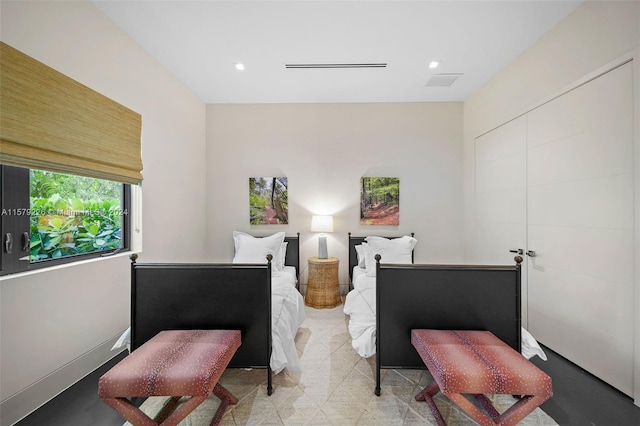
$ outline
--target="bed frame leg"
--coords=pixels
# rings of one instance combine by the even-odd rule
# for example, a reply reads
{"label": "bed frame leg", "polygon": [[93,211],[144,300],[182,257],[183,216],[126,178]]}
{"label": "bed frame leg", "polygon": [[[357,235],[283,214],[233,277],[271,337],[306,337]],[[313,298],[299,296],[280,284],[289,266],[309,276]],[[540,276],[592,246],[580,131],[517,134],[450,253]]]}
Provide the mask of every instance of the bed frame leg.
{"label": "bed frame leg", "polygon": [[267,383],[267,393],[269,396],[272,395],[273,391],[272,380],[272,370],[269,365],[269,367],[267,367],[268,372]]}

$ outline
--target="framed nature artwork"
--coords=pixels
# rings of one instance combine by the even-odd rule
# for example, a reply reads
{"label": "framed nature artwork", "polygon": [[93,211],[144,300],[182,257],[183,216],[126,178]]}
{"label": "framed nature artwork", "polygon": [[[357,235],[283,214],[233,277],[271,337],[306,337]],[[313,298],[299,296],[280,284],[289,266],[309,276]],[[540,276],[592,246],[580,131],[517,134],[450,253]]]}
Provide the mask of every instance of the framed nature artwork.
{"label": "framed nature artwork", "polygon": [[399,178],[387,177],[362,177],[360,184],[360,224],[365,225],[388,225],[395,226],[399,225]]}
{"label": "framed nature artwork", "polygon": [[288,204],[287,177],[253,177],[249,179],[250,220],[250,225],[288,224]]}

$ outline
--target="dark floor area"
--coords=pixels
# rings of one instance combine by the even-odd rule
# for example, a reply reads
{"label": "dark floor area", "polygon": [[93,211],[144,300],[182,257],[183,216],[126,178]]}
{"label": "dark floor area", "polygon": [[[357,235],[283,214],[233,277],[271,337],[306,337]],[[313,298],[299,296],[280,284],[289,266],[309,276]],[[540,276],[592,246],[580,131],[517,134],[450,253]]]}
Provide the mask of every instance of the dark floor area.
{"label": "dark floor area", "polygon": [[[640,426],[640,408],[634,405],[632,399],[545,347],[544,348],[549,360],[543,361],[536,357],[531,361],[552,377],[554,396],[540,407],[561,425],[582,426],[590,425],[615,426]],[[100,400],[97,395],[98,378],[125,355],[122,354],[106,364],[17,424],[19,426],[120,426],[125,422],[116,412]],[[144,401],[140,398],[133,402],[139,405]]]}
{"label": "dark floor area", "polygon": [[543,346],[544,350],[548,357],[548,361],[544,361],[537,357],[532,358],[534,364],[551,376],[553,383],[553,397],[542,405],[542,409],[561,425],[582,426],[593,425],[600,426],[640,426],[640,407],[635,406],[632,399],[549,349]]}
{"label": "dark floor area", "polygon": [[[21,426],[35,425],[48,426],[122,426],[125,420],[115,411],[98,398],[97,391],[99,378],[126,355],[126,350],[99,368],[21,421],[15,424]],[[132,401],[140,406],[145,398],[138,398],[138,401]]]}

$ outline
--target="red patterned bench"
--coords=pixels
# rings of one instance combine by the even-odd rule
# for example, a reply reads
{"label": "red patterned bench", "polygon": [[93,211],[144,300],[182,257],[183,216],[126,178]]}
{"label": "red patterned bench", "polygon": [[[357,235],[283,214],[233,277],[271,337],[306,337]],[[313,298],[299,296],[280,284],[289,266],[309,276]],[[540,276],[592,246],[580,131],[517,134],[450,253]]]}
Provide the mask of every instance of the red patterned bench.
{"label": "red patterned bench", "polygon": [[[551,378],[516,351],[488,331],[454,331],[413,329],[411,333],[411,341],[434,378],[436,380],[417,395],[414,399],[427,402],[439,426],[446,425],[432,398],[439,390],[480,425],[514,425],[552,396],[552,385]],[[522,396],[502,414],[498,413],[489,400],[484,394],[505,394]],[[476,397],[484,411],[468,399],[462,394],[470,394]]]}
{"label": "red patterned bench", "polygon": [[[241,343],[241,333],[237,330],[174,330],[160,332],[109,370],[99,379],[99,396],[127,420],[136,426],[156,425],[175,426],[208,397],[213,392],[222,401],[210,425],[218,425],[228,405],[237,403],[238,399],[217,382]],[[128,397],[147,397],[150,396],[171,396],[153,420],[129,401]],[[180,399],[184,396],[191,396],[186,402],[179,404]]]}

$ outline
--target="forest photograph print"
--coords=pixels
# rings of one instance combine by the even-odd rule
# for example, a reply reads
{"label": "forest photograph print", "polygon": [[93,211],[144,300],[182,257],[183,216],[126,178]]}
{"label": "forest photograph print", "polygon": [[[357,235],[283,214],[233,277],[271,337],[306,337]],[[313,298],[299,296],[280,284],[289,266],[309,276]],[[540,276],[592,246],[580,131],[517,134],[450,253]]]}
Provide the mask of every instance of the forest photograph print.
{"label": "forest photograph print", "polygon": [[360,224],[365,225],[390,225],[395,226],[399,225],[399,178],[379,177],[363,177],[361,180],[360,193],[361,197],[360,212]]}
{"label": "forest photograph print", "polygon": [[288,204],[287,177],[257,177],[249,179],[250,211],[250,225],[284,224],[288,224]]}

